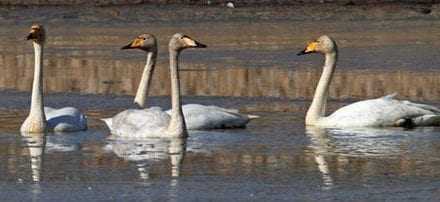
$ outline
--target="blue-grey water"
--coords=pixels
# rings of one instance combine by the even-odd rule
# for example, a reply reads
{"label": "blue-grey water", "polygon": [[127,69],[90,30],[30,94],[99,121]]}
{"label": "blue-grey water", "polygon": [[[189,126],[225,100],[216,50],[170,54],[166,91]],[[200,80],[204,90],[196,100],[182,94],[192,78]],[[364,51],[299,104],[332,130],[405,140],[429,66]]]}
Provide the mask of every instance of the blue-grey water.
{"label": "blue-grey water", "polygon": [[[330,89],[329,112],[354,101],[376,97],[395,92],[402,98],[440,106],[439,35],[440,6],[433,5],[429,14],[419,12],[417,6],[406,5],[342,6],[322,4],[318,5],[283,7],[248,7],[226,10],[222,7],[176,6],[62,7],[0,7],[0,152],[0,201],[322,201],[440,201],[440,129],[434,127],[410,129],[387,128],[383,129],[321,129],[304,127],[304,116],[321,71],[322,57],[318,55],[299,57],[294,56],[306,43],[322,34],[332,35],[338,43],[340,52],[338,66]],[[133,106],[132,101],[144,65],[145,55],[142,51],[123,51],[119,48],[141,32],[151,32],[159,38],[159,56],[148,105],[169,108],[169,77],[166,47],[169,36],[176,32],[183,32],[208,45],[207,50],[191,50],[182,54],[181,79],[184,103],[200,103],[238,109],[243,112],[260,115],[260,119],[251,121],[246,129],[202,131],[191,131],[188,139],[126,139],[112,136],[100,118],[108,117]],[[28,112],[33,71],[33,56],[31,43],[23,40],[32,22],[44,23],[48,33],[44,64],[45,105],[54,107],[75,106],[89,116],[89,130],[85,132],[27,137],[20,134],[19,129]]]}
{"label": "blue-grey water", "polygon": [[103,126],[96,126],[85,132],[70,134],[49,134],[45,137],[22,137],[18,132],[2,132],[0,137],[1,181],[0,193],[4,201],[53,201],[106,200],[123,201],[133,200],[146,201],[246,201],[339,200],[347,201],[380,200],[402,201],[423,200],[439,200],[439,155],[440,143],[439,128],[421,128],[412,130],[394,129],[364,129],[352,130],[304,128],[302,118],[292,114],[282,113],[262,113],[262,118],[251,123],[246,130],[191,131],[188,140],[128,139],[111,136]]}

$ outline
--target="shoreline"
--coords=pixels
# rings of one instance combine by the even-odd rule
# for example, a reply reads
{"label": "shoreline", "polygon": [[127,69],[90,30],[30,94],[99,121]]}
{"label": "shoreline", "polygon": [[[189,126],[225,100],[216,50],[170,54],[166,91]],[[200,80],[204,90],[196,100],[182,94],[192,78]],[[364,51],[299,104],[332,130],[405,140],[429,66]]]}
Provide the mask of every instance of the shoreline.
{"label": "shoreline", "polygon": [[122,6],[145,5],[186,5],[209,6],[224,6],[229,2],[233,2],[236,7],[268,6],[295,6],[318,5],[328,5],[328,4],[344,6],[373,5],[384,4],[416,4],[431,5],[440,3],[440,0],[407,0],[403,1],[395,0],[279,0],[275,1],[267,0],[242,0],[238,1],[228,0],[97,0],[93,1],[85,0],[44,0],[40,1],[28,0],[4,0],[0,2],[0,7],[17,6],[21,7],[34,6],[94,6],[98,7],[113,6]]}

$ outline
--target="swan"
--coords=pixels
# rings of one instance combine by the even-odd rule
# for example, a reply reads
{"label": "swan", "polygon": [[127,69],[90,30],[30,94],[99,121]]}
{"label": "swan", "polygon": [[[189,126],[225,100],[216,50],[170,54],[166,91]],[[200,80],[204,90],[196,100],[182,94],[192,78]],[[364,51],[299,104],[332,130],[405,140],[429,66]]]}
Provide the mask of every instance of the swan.
{"label": "swan", "polygon": [[[184,115],[187,129],[192,130],[220,129],[225,128],[244,128],[249,121],[259,117],[255,115],[240,114],[237,109],[228,109],[215,106],[209,106],[198,104],[187,104],[182,106],[182,110]],[[142,108],[146,107],[146,97],[148,94],[149,88],[155,65],[157,56],[157,41],[155,36],[149,33],[145,33],[140,35],[126,46],[122,47],[122,49],[140,49],[147,52],[147,60],[137,92],[134,101],[135,104]],[[165,111],[171,116],[172,109]]]}
{"label": "swan", "polygon": [[28,40],[32,40],[33,42],[35,57],[35,61],[34,76],[31,99],[31,108],[28,116],[21,126],[21,132],[32,133],[42,133],[49,129],[58,132],[70,132],[83,130],[87,130],[87,117],[74,107],[67,107],[59,109],[56,109],[48,107],[44,107],[43,100],[43,71],[42,66],[43,48],[45,41],[45,28],[41,25],[32,25],[30,33],[26,38]]}
{"label": "swan", "polygon": [[[121,136],[136,137],[187,137],[187,130],[182,110],[180,92],[180,83],[178,71],[178,60],[181,51],[188,48],[204,48],[207,46],[200,43],[187,36],[180,33],[176,33],[171,38],[169,43],[171,90],[171,97],[172,109],[170,115],[161,109],[156,107],[145,109],[130,109],[120,112],[112,118],[104,119],[103,120],[111,130],[112,134]],[[138,43],[136,39],[131,43],[134,47]]]}
{"label": "swan", "polygon": [[315,40],[308,43],[305,49],[296,55],[302,55],[312,53],[321,53],[325,55],[325,61],[322,74],[315,91],[314,97],[305,117],[305,124],[309,126],[330,127],[342,128],[351,127],[403,127],[426,126],[436,126],[440,125],[440,109],[429,105],[415,103],[408,101],[395,99],[396,94],[393,94],[378,98],[361,101],[342,107],[329,116],[325,116],[328,91],[336,64],[338,53],[337,45],[333,39],[328,36],[324,35]]}
{"label": "swan", "polygon": [[157,41],[154,35],[147,33],[145,33],[138,36],[131,42],[127,45],[120,49],[139,49],[147,52],[147,59],[141,79],[137,91],[134,101],[135,104],[142,108],[146,107],[146,98],[148,94],[151,81],[151,77],[152,77],[155,66],[157,55]]}

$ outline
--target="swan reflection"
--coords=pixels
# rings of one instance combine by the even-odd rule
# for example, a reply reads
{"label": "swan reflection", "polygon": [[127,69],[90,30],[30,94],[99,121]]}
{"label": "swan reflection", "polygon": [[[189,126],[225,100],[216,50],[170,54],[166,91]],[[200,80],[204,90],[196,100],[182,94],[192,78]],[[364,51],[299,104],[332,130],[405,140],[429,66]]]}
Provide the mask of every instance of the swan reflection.
{"label": "swan reflection", "polygon": [[21,133],[22,142],[24,147],[28,150],[31,162],[32,182],[40,182],[42,179],[42,174],[44,161],[44,157],[45,153],[60,152],[69,152],[78,151],[82,148],[81,145],[86,138],[90,138],[96,135],[90,132],[76,132],[72,133],[47,133],[49,134],[41,133]]}
{"label": "swan reflection", "polygon": [[24,146],[28,149],[31,163],[32,180],[35,182],[40,182],[41,180],[41,173],[43,162],[44,151],[46,146],[46,135],[43,133],[22,133],[23,140]]}
{"label": "swan reflection", "polygon": [[400,128],[351,128],[347,129],[310,127],[306,127],[306,133],[310,139],[311,143],[308,147],[314,155],[319,171],[321,172],[324,184],[327,188],[331,188],[333,184],[331,173],[326,158],[331,156],[333,160],[336,156],[336,160],[341,162],[350,157],[362,157],[400,158],[416,155],[420,152],[414,150],[422,149],[425,150],[432,145],[426,144],[431,141],[431,138],[435,138],[435,128],[431,127],[422,127],[415,130],[407,130]]}
{"label": "swan reflection", "polygon": [[150,178],[149,167],[155,162],[170,159],[171,167],[171,176],[176,177],[180,176],[180,172],[186,150],[186,138],[134,138],[114,136],[109,136],[108,143],[105,147],[106,150],[110,150],[119,157],[129,161],[136,162],[137,169],[139,173],[140,178],[145,180]]}

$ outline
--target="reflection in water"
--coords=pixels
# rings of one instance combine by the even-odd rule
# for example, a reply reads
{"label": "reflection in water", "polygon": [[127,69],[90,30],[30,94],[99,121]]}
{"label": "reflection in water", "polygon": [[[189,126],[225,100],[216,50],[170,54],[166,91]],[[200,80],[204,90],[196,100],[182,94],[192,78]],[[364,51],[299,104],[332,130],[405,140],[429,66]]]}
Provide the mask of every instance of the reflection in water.
{"label": "reflection in water", "polygon": [[32,180],[36,183],[32,185],[31,189],[32,197],[33,201],[38,201],[39,197],[42,192],[41,187],[39,183],[41,180],[41,175],[43,166],[45,146],[46,146],[46,134],[42,133],[21,133],[26,148],[28,148],[30,160],[31,162],[31,166]]}
{"label": "reflection in water", "polygon": [[[406,160],[411,156],[433,150],[428,148],[432,145],[427,145],[425,141],[430,141],[431,136],[435,134],[435,128],[430,127],[420,128],[408,131],[401,128],[348,128],[346,129],[332,128],[306,127],[306,133],[310,139],[311,143],[309,149],[315,154],[315,159],[323,178],[324,183],[329,189],[335,185],[326,159],[336,158],[338,166],[337,169],[341,169],[341,165],[347,163],[348,159],[365,158],[384,158],[397,160],[400,172],[408,172],[409,166],[413,164]],[[389,173],[393,169],[391,164],[387,168]],[[420,139],[427,135],[428,140]],[[339,174],[340,171],[335,171]],[[333,164],[336,162],[330,162]]]}
{"label": "reflection in water", "polygon": [[23,141],[28,149],[31,162],[32,180],[35,182],[40,182],[41,180],[41,173],[43,165],[43,160],[44,152],[46,144],[46,135],[43,133],[22,133],[23,139]]}
{"label": "reflection in water", "polygon": [[[407,148],[403,147],[413,140],[411,136],[418,134],[413,131],[406,131],[401,128],[348,128],[344,129],[332,128],[326,129],[315,127],[307,127],[306,130],[311,139],[313,148],[318,152],[322,154],[335,154],[347,156],[398,156],[405,152]],[[433,128],[420,128],[419,131],[424,129],[424,132],[429,132],[433,130]]]}
{"label": "reflection in water", "polygon": [[306,129],[306,133],[310,136],[312,144],[311,149],[313,151],[314,155],[315,162],[318,164],[318,168],[322,176],[324,186],[322,187],[325,189],[331,189],[334,185],[333,180],[330,173],[327,161],[326,162],[325,157],[324,155],[328,153],[327,147],[328,145],[327,139],[326,139],[322,137],[324,130],[323,132],[320,128],[312,127],[307,127]]}
{"label": "reflection in water", "polygon": [[[186,151],[186,138],[132,138],[115,136],[111,136],[105,148],[113,151],[117,156],[129,161],[136,162],[136,166],[139,173],[139,178],[146,181],[150,179],[150,166],[155,162],[164,160],[169,158],[171,165],[171,176],[176,177],[180,177],[181,168]],[[169,187],[168,194],[170,201],[178,201],[178,187],[179,180],[171,177]]]}
{"label": "reflection in water", "polygon": [[43,169],[44,157],[45,153],[62,152],[68,152],[77,151],[81,149],[81,144],[87,137],[92,135],[91,132],[83,132],[65,133],[52,133],[48,134],[38,133],[22,133],[22,140],[29,151],[29,154],[31,162],[32,180],[35,182],[40,182],[42,179],[42,173]]}
{"label": "reflection in water", "polygon": [[[209,63],[205,64],[184,64],[180,76],[181,74],[182,95],[219,96],[247,96],[252,97],[263,96],[284,97],[301,99],[305,98],[309,99],[313,96],[313,92],[320,75],[320,69],[300,68],[284,68],[268,66],[268,68],[253,68],[238,66],[231,68],[214,67]],[[45,92],[76,92],[98,94],[124,94],[135,95],[142,71],[142,65],[136,61],[125,59],[115,59],[109,60],[97,58],[82,58],[48,57],[44,64],[47,75],[44,79]],[[414,100],[433,101],[440,97],[440,91],[436,90],[440,83],[439,76],[440,72],[434,71],[417,71],[410,70],[388,71],[373,71],[354,69],[349,69],[342,71],[336,71],[330,89],[330,97],[335,99],[380,97],[389,93],[398,92],[400,96]],[[21,91],[30,91],[32,79],[32,54],[19,55],[0,55],[0,89],[13,89]],[[152,82],[150,96],[170,95],[170,82],[163,82],[169,80],[169,74],[166,61],[159,61]]]}
{"label": "reflection in water", "polygon": [[180,176],[180,172],[186,150],[186,138],[128,138],[116,136],[110,136],[108,143],[105,147],[105,149],[113,151],[118,156],[126,160],[135,162],[141,179],[148,180],[150,177],[149,168],[152,163],[170,158],[171,168],[171,176],[176,177]]}

